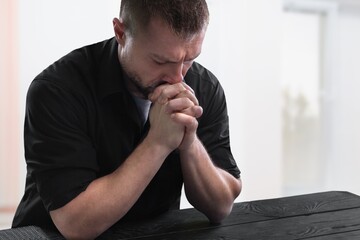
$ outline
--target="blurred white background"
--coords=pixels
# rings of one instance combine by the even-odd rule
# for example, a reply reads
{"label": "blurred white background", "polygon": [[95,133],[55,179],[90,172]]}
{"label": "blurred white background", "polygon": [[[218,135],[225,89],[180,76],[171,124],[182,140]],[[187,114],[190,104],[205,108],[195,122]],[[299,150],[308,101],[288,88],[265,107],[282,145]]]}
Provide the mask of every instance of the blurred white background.
{"label": "blurred white background", "polygon": [[[237,201],[245,201],[332,190],[350,191],[360,196],[360,106],[360,0],[208,0],[211,16],[211,21],[199,61],[218,76],[226,92],[230,119],[231,143],[233,153],[242,172],[243,191]],[[26,170],[24,161],[22,133],[26,91],[32,79],[46,67],[62,56],[76,48],[112,37],[112,18],[118,16],[120,0],[99,1],[91,0],[0,0],[0,229],[9,228],[14,211],[23,193]],[[182,201],[182,208],[190,207],[187,202]]]}

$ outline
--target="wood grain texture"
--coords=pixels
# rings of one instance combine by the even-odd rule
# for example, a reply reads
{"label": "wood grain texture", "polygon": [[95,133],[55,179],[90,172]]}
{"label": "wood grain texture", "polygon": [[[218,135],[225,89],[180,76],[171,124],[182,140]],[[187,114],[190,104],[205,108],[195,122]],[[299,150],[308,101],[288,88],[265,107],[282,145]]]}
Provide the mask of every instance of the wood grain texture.
{"label": "wood grain texture", "polygon": [[329,212],[318,214],[314,214],[307,216],[298,216],[289,218],[285,218],[233,225],[216,227],[209,229],[195,230],[190,230],[190,229],[179,232],[151,235],[145,237],[135,238],[137,239],[157,240],[173,239],[171,240],[192,239],[209,239],[213,240],[232,239],[260,239],[275,240],[282,239],[286,240],[299,239],[311,239],[315,237],[323,237],[326,239],[332,239],[331,236],[336,234],[340,237],[339,233],[353,233],[360,230],[360,209],[356,209],[357,211],[350,210]]}
{"label": "wood grain texture", "polygon": [[[320,193],[274,199],[236,203],[231,214],[222,224],[211,224],[204,215],[194,209],[171,211],[156,218],[146,221],[138,221],[116,224],[97,239],[103,240],[109,239],[113,240],[120,239],[164,240],[168,239],[173,240],[217,240],[231,239],[241,240],[254,239],[259,240],[263,239],[270,240],[274,239],[278,240],[307,239],[323,240],[342,239],[350,240],[355,239],[360,239],[360,197],[347,192],[326,192]],[[0,239],[63,239],[59,233],[33,226],[22,228],[0,231]]]}
{"label": "wood grain texture", "polygon": [[[100,238],[107,240],[109,236],[116,236],[117,239],[273,239],[295,239],[307,237],[312,237],[349,231],[360,230],[359,226],[360,222],[360,197],[347,192],[325,192],[298,196],[241,203],[236,203],[231,214],[221,225],[213,225],[209,223],[205,216],[193,209],[170,212],[160,217],[147,222],[142,222],[123,224],[117,224]],[[335,229],[326,229],[326,226],[333,226]],[[343,225],[334,225],[341,221]],[[350,216],[354,213],[354,217]],[[334,222],[330,221],[334,218]]]}

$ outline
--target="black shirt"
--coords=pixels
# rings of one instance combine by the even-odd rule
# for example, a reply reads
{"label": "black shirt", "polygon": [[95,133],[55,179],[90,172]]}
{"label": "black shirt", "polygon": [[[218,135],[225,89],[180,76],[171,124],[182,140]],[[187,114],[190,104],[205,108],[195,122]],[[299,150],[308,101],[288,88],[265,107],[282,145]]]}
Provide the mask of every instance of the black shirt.
{"label": "black shirt", "polygon": [[[113,172],[137,146],[146,133],[148,123],[144,128],[134,100],[125,86],[122,69],[117,57],[117,41],[113,38],[102,42],[75,50],[51,65],[35,78],[29,88],[27,97],[24,135],[27,172],[25,192],[14,218],[13,227],[36,225],[43,227],[54,227],[49,212],[65,205],[83,191],[95,179]],[[197,133],[215,164],[238,178],[240,174],[230,150],[227,109],[224,92],[214,75],[195,62],[185,77],[185,81],[194,91],[204,111],[199,121]],[[160,169],[139,199],[123,219],[139,219],[151,217],[173,208],[178,208],[183,181],[178,152],[174,151],[169,155]]]}

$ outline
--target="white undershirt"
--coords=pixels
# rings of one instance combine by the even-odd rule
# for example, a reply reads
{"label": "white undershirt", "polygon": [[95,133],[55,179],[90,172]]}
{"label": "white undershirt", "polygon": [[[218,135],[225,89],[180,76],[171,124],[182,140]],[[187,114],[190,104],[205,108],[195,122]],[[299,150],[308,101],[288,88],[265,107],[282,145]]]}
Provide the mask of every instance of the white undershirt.
{"label": "white undershirt", "polygon": [[151,101],[147,99],[140,98],[135,96],[133,96],[133,100],[134,99],[137,106],[138,112],[139,112],[142,124],[142,125],[146,125],[145,124],[147,120],[151,104]]}

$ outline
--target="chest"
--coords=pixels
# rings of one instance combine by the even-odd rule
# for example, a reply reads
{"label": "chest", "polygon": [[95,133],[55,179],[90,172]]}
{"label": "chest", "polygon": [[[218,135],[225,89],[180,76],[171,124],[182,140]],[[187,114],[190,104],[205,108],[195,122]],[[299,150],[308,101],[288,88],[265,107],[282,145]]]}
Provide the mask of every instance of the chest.
{"label": "chest", "polygon": [[96,126],[97,132],[94,141],[96,146],[97,158],[102,174],[106,174],[116,169],[131,153],[146,135],[147,133],[147,126],[144,126],[134,101],[120,96],[114,95],[104,100],[103,102],[99,103]]}

